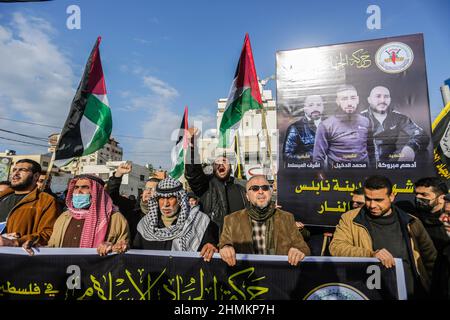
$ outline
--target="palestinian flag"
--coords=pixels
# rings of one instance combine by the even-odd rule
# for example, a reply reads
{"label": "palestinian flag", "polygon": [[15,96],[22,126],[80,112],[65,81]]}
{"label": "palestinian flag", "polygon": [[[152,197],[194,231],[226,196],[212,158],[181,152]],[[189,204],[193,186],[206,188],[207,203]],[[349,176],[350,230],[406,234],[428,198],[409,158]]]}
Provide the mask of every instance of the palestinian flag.
{"label": "palestinian flag", "polygon": [[257,77],[249,36],[246,33],[243,47],[229,94],[226,107],[219,128],[219,140],[218,147],[227,148],[233,143],[235,133],[246,111],[254,109],[262,109],[263,106],[258,84]]}
{"label": "palestinian flag", "polygon": [[106,94],[106,89],[100,56],[99,45],[102,37],[98,37],[87,63],[80,83],[73,101],[56,149],[55,160],[84,156],[92,153],[103,147],[110,137],[112,129],[112,117]]}
{"label": "palestinian flag", "polygon": [[434,163],[438,176],[442,177],[447,183],[447,185],[450,185],[450,99],[449,101],[450,93],[450,79],[445,82],[445,85],[441,88],[443,99],[446,104],[443,109],[432,123],[432,137],[434,149]]}
{"label": "palestinian flag", "polygon": [[187,150],[188,144],[187,136],[188,124],[188,109],[186,105],[183,118],[180,127],[180,132],[175,147],[175,152],[176,162],[169,174],[173,179],[177,179],[183,175],[184,171],[184,167],[185,161],[184,161]]}

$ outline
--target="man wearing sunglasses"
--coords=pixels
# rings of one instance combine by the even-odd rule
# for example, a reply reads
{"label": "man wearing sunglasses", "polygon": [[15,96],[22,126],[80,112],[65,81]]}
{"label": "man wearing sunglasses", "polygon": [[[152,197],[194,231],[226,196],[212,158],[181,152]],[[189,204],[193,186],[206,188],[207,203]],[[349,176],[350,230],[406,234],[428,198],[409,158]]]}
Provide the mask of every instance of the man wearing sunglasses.
{"label": "man wearing sunglasses", "polygon": [[215,159],[213,166],[213,174],[205,174],[202,167],[197,146],[198,128],[190,128],[188,132],[188,136],[191,148],[186,158],[185,173],[185,177],[188,182],[191,189],[199,198],[201,205],[201,210],[210,217],[212,221],[218,225],[221,232],[223,224],[224,217],[230,213],[244,209],[247,203],[245,195],[245,188],[235,182],[234,177],[231,176],[231,165],[229,159],[221,155]]}
{"label": "man wearing sunglasses", "polygon": [[247,198],[250,203],[248,208],[233,213],[225,217],[219,245],[221,258],[230,266],[236,265],[236,253],[253,254],[278,255],[287,255],[289,264],[296,266],[305,256],[310,254],[310,249],[295,225],[294,216],[290,213],[281,210],[275,207],[275,204],[271,201],[272,189],[266,178],[261,175],[251,177],[247,183]]}

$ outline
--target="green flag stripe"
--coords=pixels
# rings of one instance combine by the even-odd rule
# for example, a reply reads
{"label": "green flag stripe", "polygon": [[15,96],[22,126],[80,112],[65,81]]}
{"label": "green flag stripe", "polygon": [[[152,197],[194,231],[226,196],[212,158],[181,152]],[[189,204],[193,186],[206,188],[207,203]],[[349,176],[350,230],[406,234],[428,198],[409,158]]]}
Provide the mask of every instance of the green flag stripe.
{"label": "green flag stripe", "polygon": [[95,124],[96,124],[103,128],[107,132],[111,133],[112,129],[112,120],[111,109],[100,101],[98,98],[91,94],[88,99],[86,107],[84,112],[84,116]]}
{"label": "green flag stripe", "polygon": [[85,110],[83,116],[85,117],[95,125],[98,127],[93,136],[89,145],[83,150],[83,155],[87,155],[92,153],[96,151],[102,147],[107,143],[112,131],[112,117],[110,108],[101,102],[98,98],[91,94],[88,98]]}
{"label": "green flag stripe", "polygon": [[96,151],[104,146],[108,141],[110,136],[110,132],[105,132],[100,126],[95,132],[94,136],[92,140],[92,141],[83,152],[83,156],[86,155],[90,154]]}
{"label": "green flag stripe", "polygon": [[223,115],[220,127],[220,131],[223,132],[230,128],[241,120],[245,112],[254,109],[261,109],[262,107],[254,98],[251,94],[251,88],[247,88],[249,89],[244,90],[240,96],[227,107]]}
{"label": "green flag stripe", "polygon": [[169,174],[173,179],[177,179],[183,174],[184,170],[184,150],[185,149],[181,148],[178,155],[177,162],[175,166],[171,171]]}

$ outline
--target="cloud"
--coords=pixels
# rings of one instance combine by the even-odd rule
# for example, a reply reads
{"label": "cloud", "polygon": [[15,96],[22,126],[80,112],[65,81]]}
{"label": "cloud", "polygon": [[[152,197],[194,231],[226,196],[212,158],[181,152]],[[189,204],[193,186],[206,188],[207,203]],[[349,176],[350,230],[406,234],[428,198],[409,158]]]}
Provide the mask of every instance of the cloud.
{"label": "cloud", "polygon": [[143,80],[144,85],[148,88],[155,94],[163,99],[171,99],[176,97],[179,95],[177,90],[168,84],[161,80],[152,76],[145,76],[144,75]]}
{"label": "cloud", "polygon": [[140,38],[134,38],[133,40],[141,44],[146,45],[152,44],[152,41]]}
{"label": "cloud", "polygon": [[[70,106],[74,93],[74,86],[75,81],[71,63],[54,42],[55,30],[49,22],[37,17],[27,16],[20,13],[13,13],[8,24],[0,23],[0,113],[5,117],[21,118],[33,122],[43,123],[51,125],[62,126]],[[45,136],[58,129],[53,129],[42,127],[17,125],[6,122],[0,123],[5,130],[7,126],[21,132],[38,136]]]}
{"label": "cloud", "polygon": [[179,96],[178,90],[163,80],[149,74],[149,72],[139,67],[129,67],[125,70],[131,74],[139,77],[142,89],[127,90],[122,93],[122,97],[127,98],[127,104],[120,110],[133,111],[141,111],[143,115],[136,127],[141,132],[134,134],[152,139],[141,139],[129,141],[129,146],[128,150],[124,150],[125,156],[128,160],[132,160],[138,163],[151,163],[156,167],[161,166],[166,169],[170,168],[170,154],[176,140],[178,129],[180,125],[182,115],[171,111],[175,98]]}

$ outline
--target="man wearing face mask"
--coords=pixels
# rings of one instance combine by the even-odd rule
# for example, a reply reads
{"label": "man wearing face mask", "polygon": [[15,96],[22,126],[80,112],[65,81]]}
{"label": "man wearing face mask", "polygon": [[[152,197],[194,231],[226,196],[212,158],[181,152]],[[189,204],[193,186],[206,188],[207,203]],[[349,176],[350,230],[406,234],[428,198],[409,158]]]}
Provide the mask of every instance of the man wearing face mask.
{"label": "man wearing face mask", "polygon": [[286,132],[286,137],[284,142],[283,151],[285,163],[290,162],[310,162],[313,158],[313,151],[316,132],[317,127],[322,120],[323,110],[324,112],[324,106],[322,98],[320,95],[310,95],[305,98],[303,111],[304,109],[304,115],[297,121],[289,126]]}
{"label": "man wearing face mask", "polygon": [[[111,252],[121,253],[126,251],[129,245],[129,239],[130,237],[128,224],[125,218],[117,209],[113,204],[113,201],[104,189],[104,181],[97,177],[92,175],[83,174],[75,177],[70,181],[66,199],[67,211],[60,215],[54,225],[53,232],[47,247],[97,248],[97,252],[101,255],[105,255]],[[33,251],[28,251],[31,255]]]}
{"label": "man wearing face mask", "polygon": [[142,218],[137,227],[138,233],[133,243],[133,249],[160,250],[199,252],[205,261],[210,261],[214,253],[218,251],[216,247],[218,240],[218,227],[207,215],[200,211],[199,206],[190,207],[187,194],[178,180],[169,177],[158,183],[154,196],[149,199],[149,213]]}
{"label": "man wearing face mask", "polygon": [[380,260],[384,267],[391,268],[395,266],[395,258],[402,259],[408,298],[425,298],[430,289],[432,272],[437,253],[432,241],[419,219],[405,212],[393,204],[395,197],[391,182],[387,177],[375,175],[367,178],[364,183],[365,207],[351,210],[342,215],[334,233],[329,249],[332,256],[359,257],[374,257]]}
{"label": "man wearing face mask", "polygon": [[439,220],[441,223],[438,234],[434,234],[435,239],[434,240],[438,248],[438,255],[433,272],[432,291],[432,296],[433,298],[450,300],[450,193],[444,196],[444,205],[443,212],[439,215]]}
{"label": "man wearing face mask", "polygon": [[205,174],[202,168],[197,147],[198,128],[190,128],[188,133],[191,147],[186,158],[185,171],[185,176],[191,189],[200,199],[201,207],[202,211],[210,217],[212,221],[216,223],[221,231],[224,217],[231,213],[242,209],[246,207],[247,201],[245,195],[245,187],[235,183],[234,179],[231,175],[231,165],[229,159],[221,155],[215,159],[213,166],[213,174],[209,175]]}
{"label": "man wearing face mask", "polygon": [[448,192],[448,186],[440,178],[434,177],[425,177],[427,178],[422,178],[415,182],[415,204],[417,215],[422,222],[425,228],[433,241],[438,253],[442,251],[442,248],[448,243],[448,237],[444,226],[440,218],[444,211],[445,197]]}

